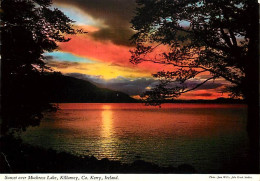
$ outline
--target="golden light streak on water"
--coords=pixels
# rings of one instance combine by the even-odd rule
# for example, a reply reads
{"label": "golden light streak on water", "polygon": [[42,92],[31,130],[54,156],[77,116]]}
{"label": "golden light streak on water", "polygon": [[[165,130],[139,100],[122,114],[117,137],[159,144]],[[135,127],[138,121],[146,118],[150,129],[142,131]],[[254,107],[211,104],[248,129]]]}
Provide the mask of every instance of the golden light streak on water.
{"label": "golden light streak on water", "polygon": [[111,136],[112,138],[113,130],[112,132],[113,128],[113,122],[112,118],[113,116],[113,112],[111,110],[111,106],[107,105],[103,105],[102,108],[103,111],[101,113],[102,120],[101,137],[107,140],[110,140]]}
{"label": "golden light streak on water", "polygon": [[100,151],[100,155],[102,155],[102,157],[107,157],[118,158],[117,152],[117,148],[118,146],[116,143],[118,142],[116,136],[115,137],[114,133],[113,116],[113,112],[110,105],[103,105],[102,108],[101,116],[102,120],[101,130],[101,134],[100,146],[101,144]]}

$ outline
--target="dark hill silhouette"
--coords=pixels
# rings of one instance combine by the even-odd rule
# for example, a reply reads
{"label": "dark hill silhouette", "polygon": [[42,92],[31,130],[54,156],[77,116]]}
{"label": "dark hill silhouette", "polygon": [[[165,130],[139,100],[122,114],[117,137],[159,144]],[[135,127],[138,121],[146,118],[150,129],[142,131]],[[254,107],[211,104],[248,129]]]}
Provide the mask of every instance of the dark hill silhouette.
{"label": "dark hill silhouette", "polygon": [[104,88],[100,88],[93,84],[87,81],[63,75],[58,73],[48,74],[44,77],[44,85],[46,85],[45,89],[45,95],[49,97],[50,102],[57,103],[82,103],[87,102],[85,103],[98,102],[102,103],[105,102],[113,103],[124,102],[130,103],[132,102],[136,102],[136,100],[130,97],[126,94],[118,91],[115,91]]}

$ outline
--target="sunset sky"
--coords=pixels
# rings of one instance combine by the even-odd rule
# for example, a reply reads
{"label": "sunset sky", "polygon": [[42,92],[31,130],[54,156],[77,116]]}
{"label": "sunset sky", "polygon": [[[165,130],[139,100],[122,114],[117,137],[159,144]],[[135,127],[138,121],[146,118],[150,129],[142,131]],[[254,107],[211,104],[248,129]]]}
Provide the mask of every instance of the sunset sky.
{"label": "sunset sky", "polygon": [[[135,6],[135,0],[53,0],[53,6],[60,9],[69,17],[75,21],[75,27],[84,29],[88,34],[80,34],[69,36],[71,40],[65,43],[59,43],[59,48],[57,52],[45,53],[47,64],[55,70],[67,75],[90,81],[100,86],[124,92],[135,98],[144,91],[152,88],[158,82],[150,75],[161,70],[172,70],[173,67],[160,65],[151,63],[143,63],[135,65],[129,62],[130,54],[129,50],[134,49],[133,45],[130,45],[129,39],[134,32],[131,28],[130,20],[134,16]],[[227,94],[221,91],[227,82],[219,79],[214,81],[210,82],[196,90],[182,95],[179,99],[214,99],[218,97],[227,97]],[[187,83],[191,86],[205,80],[206,75],[201,75],[201,77],[192,80]]]}

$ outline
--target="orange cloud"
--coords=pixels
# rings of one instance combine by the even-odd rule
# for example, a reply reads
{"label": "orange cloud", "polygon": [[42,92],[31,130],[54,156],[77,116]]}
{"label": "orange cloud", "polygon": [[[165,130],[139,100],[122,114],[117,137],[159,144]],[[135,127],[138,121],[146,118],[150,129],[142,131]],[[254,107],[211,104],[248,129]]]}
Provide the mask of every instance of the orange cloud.
{"label": "orange cloud", "polygon": [[99,60],[101,61],[110,62],[124,62],[129,56],[128,48],[121,46],[116,45],[108,41],[104,42],[92,40],[88,35],[82,36],[81,36],[76,35],[71,37],[72,39],[68,42],[64,43],[60,43],[59,46],[62,51],[69,52],[76,54],[81,56]]}
{"label": "orange cloud", "polygon": [[209,89],[205,90],[196,90],[189,92],[186,93],[181,95],[178,99],[190,100],[193,99],[208,99],[208,100],[212,99],[216,99],[220,97],[226,98],[230,98],[229,97],[228,93],[216,92],[216,90],[214,89]]}
{"label": "orange cloud", "polygon": [[[90,34],[86,34],[84,35],[79,35],[71,36],[71,40],[68,42],[59,44],[59,47],[61,51],[73,53],[73,54],[88,58],[100,62],[109,63],[115,65],[122,66],[134,69],[145,72],[151,74],[161,70],[171,70],[173,66],[155,64],[151,62],[146,62],[136,65],[131,64],[129,61],[131,54],[129,51],[131,47],[121,45],[117,45],[113,43],[110,41],[98,41],[93,39],[88,35]],[[85,29],[86,31],[91,30],[95,30],[92,26],[87,27],[86,25]]]}

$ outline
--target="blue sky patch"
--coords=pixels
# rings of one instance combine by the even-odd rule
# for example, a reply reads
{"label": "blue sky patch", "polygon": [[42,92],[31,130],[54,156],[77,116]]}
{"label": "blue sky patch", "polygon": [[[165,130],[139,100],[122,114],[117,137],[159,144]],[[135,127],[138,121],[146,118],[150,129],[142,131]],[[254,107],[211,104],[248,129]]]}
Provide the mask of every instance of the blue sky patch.
{"label": "blue sky patch", "polygon": [[83,57],[76,56],[70,53],[64,52],[47,52],[49,53],[44,53],[44,56],[49,56],[56,61],[66,61],[73,62],[88,63],[93,63],[95,62],[87,58]]}

